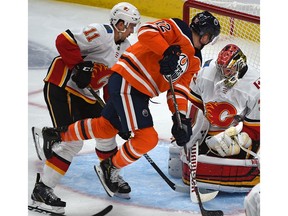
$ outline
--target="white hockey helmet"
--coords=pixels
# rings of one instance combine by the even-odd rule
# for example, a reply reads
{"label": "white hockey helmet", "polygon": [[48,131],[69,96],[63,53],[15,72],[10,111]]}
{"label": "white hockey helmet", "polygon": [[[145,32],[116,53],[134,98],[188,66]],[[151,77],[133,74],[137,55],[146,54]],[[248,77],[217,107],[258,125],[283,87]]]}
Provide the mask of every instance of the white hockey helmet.
{"label": "white hockey helmet", "polygon": [[139,22],[140,24],[140,19],[141,17],[139,12],[137,8],[131,4],[126,2],[122,2],[117,4],[111,9],[110,16],[110,22],[114,27],[118,22],[119,20],[123,20],[126,27],[131,23],[137,25]]}

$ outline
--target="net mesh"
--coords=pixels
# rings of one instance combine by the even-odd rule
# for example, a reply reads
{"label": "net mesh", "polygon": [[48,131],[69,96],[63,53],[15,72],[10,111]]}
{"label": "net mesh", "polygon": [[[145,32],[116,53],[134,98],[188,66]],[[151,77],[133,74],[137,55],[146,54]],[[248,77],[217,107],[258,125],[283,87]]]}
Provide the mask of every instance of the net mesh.
{"label": "net mesh", "polygon": [[[215,43],[206,45],[202,51],[203,58],[203,62],[212,58],[216,58],[220,50],[226,45],[230,43],[233,43],[240,47],[244,53],[247,57],[247,61],[249,66],[254,68],[260,72],[260,22],[256,23],[248,18],[248,22],[245,14],[252,15],[259,18],[260,12],[260,4],[253,4],[241,3],[230,0],[194,0],[190,0],[191,3],[196,2],[201,2],[210,5],[217,6],[222,8],[221,12],[216,10],[210,11],[219,21],[221,26],[221,31],[220,35],[218,39]],[[205,5],[199,9],[193,8],[193,5],[189,4],[185,6],[189,8],[189,23],[194,15],[204,10],[208,10]],[[237,18],[229,16],[229,12],[231,10],[239,12]],[[225,15],[225,11],[227,12]]]}

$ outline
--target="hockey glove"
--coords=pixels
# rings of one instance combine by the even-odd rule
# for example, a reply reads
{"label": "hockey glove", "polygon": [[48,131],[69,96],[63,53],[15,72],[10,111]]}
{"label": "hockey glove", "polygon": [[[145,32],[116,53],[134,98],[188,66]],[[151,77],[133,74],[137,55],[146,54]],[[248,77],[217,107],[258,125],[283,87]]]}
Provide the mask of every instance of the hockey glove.
{"label": "hockey glove", "polygon": [[171,131],[175,139],[178,146],[183,146],[189,141],[192,134],[191,122],[191,118],[186,118],[186,116],[184,114],[180,113],[180,117],[181,121],[182,129],[180,128],[179,127],[177,118],[176,113],[172,116],[173,124]]}
{"label": "hockey glove", "polygon": [[75,73],[72,77],[72,79],[76,84],[78,87],[82,89],[86,87],[90,84],[92,74],[94,65],[92,62],[93,61],[84,61],[86,62],[82,62],[76,65],[75,66],[73,70],[75,71]]}
{"label": "hockey glove", "polygon": [[160,67],[160,73],[164,75],[169,75],[173,73],[176,69],[178,64],[179,57],[181,53],[181,49],[179,45],[171,45],[164,52],[162,60],[159,61]]}
{"label": "hockey glove", "polygon": [[233,136],[228,136],[230,135],[229,130],[234,127],[231,127],[220,133],[214,136],[211,136],[207,137],[205,141],[208,147],[214,152],[218,153],[220,156],[224,157],[228,156],[237,155],[240,153],[240,145],[246,148],[248,148],[251,146],[252,142],[251,138],[249,136],[246,132],[242,132],[236,135],[233,134]]}

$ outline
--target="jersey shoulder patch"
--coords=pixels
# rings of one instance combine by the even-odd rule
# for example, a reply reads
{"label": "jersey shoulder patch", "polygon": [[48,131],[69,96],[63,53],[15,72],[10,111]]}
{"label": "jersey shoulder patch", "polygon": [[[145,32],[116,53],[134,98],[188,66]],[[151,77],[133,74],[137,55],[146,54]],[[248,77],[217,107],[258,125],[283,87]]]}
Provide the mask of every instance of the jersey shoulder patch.
{"label": "jersey shoulder patch", "polygon": [[106,28],[107,33],[112,33],[113,31],[111,27],[111,26],[104,24],[105,30]]}
{"label": "jersey shoulder patch", "polygon": [[207,67],[211,64],[209,63],[214,59],[209,59],[211,60],[207,60],[204,64],[203,67]]}

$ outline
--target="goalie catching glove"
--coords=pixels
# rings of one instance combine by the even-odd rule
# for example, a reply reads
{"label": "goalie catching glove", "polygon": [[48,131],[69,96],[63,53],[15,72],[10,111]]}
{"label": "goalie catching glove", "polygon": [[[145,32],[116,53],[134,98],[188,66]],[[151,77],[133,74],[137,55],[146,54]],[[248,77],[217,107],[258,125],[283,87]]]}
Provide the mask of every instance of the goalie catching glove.
{"label": "goalie catching glove", "polygon": [[208,147],[215,153],[215,152],[219,154],[220,156],[224,157],[229,156],[236,155],[240,153],[240,148],[239,144],[245,148],[249,148],[251,146],[252,142],[251,138],[249,136],[246,132],[243,132],[236,134],[233,132],[235,128],[236,127],[231,127],[220,133],[214,136],[211,136],[207,137],[205,141]]}
{"label": "goalie catching glove", "polygon": [[191,118],[186,118],[186,116],[184,114],[180,113],[180,117],[181,121],[182,129],[179,127],[177,117],[175,112],[172,117],[173,122],[173,126],[172,127],[171,132],[175,139],[178,146],[183,146],[189,141],[192,134],[191,122]]}
{"label": "goalie catching glove", "polygon": [[75,74],[73,74],[72,79],[80,89],[84,89],[86,87],[90,84],[93,70],[94,66],[93,62],[91,61],[84,61],[86,62],[82,62],[76,65],[75,66],[73,70],[75,71]]}

